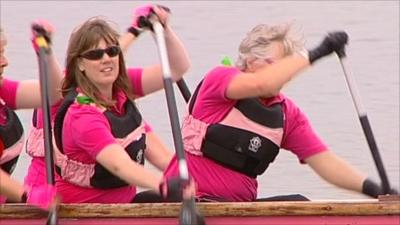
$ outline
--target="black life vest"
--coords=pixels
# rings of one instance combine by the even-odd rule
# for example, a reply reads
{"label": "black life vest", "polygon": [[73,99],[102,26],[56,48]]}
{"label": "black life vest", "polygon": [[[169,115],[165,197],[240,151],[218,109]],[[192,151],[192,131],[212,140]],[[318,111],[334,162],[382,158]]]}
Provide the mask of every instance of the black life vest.
{"label": "black life vest", "polygon": [[[228,117],[235,110],[236,115],[240,114],[249,120],[268,129],[275,129],[282,130],[281,134],[283,134],[283,124],[284,118],[281,104],[279,103],[268,106],[264,105],[256,98],[238,100],[234,107],[225,117],[221,122],[209,125],[206,132],[202,145],[201,150],[204,156],[217,162],[227,167],[251,177],[255,177],[265,172],[270,163],[274,161],[279,152],[282,135],[280,137],[279,143],[274,142],[266,135],[259,134],[254,132],[249,129],[235,127],[228,123],[223,124],[224,119]],[[202,81],[196,89],[189,103],[189,112],[191,115],[198,92],[202,84]]]}
{"label": "black life vest", "polygon": [[[17,115],[14,111],[10,109],[6,106],[4,106],[6,115],[7,121],[5,125],[0,125],[0,137],[2,140],[4,147],[2,159],[1,161],[4,161],[0,166],[4,171],[10,174],[14,171],[17,162],[21,151],[23,143],[22,144],[23,136],[23,127]],[[11,158],[5,159],[8,155],[8,158],[11,154],[12,156]]]}
{"label": "black life vest", "polygon": [[[128,100],[125,104],[125,115],[121,116],[117,116],[112,112],[106,109],[103,113],[110,124],[112,134],[116,138],[123,138],[125,137],[141,125],[142,121],[142,117],[134,104]],[[90,180],[90,185],[95,188],[104,189],[116,188],[130,185],[118,177],[109,172],[105,167],[96,162],[95,165],[94,174]],[[68,93],[58,110],[55,118],[54,133],[56,145],[61,153],[63,153],[62,142],[62,136],[63,122],[68,109],[71,104],[74,103],[78,94],[75,90]],[[141,138],[130,143],[125,149],[131,159],[143,165],[144,163],[145,137],[144,133]],[[62,175],[61,168],[57,166],[56,168],[57,174]]]}

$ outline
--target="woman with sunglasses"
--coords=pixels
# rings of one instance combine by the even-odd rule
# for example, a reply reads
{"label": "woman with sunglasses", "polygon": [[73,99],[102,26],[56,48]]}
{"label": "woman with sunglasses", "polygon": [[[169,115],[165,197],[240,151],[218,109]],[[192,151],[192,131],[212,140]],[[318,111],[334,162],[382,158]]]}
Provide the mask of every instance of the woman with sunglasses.
{"label": "woman with sunglasses", "polygon": [[[46,183],[47,178],[46,175],[46,170],[43,132],[42,109],[34,109],[32,116],[32,123],[28,134],[25,148],[27,153],[31,158],[31,162],[29,166],[23,183],[28,186],[37,186]],[[153,158],[153,163],[159,170],[164,171],[173,155],[171,150],[169,150],[159,137],[153,130],[149,123],[145,121],[145,129],[147,141],[146,142],[146,150],[150,158]],[[129,47],[137,38],[139,33],[134,34],[128,30],[133,30],[129,28],[125,34],[119,38],[119,44],[123,52],[126,52]],[[53,121],[56,113],[60,105],[60,100],[51,106],[51,120]],[[136,78],[134,77],[129,77],[131,82]],[[64,76],[64,74],[59,74],[59,76]],[[58,176],[57,172],[54,176]],[[41,22],[45,24],[45,21]]]}
{"label": "woman with sunglasses", "polygon": [[[183,120],[182,133],[190,174],[197,184],[197,197],[225,201],[253,201],[257,199],[257,176],[263,174],[278,154],[280,148],[286,149],[294,153],[301,163],[307,163],[316,173],[329,182],[340,187],[359,192],[375,197],[380,193],[380,187],[358,172],[332,152],[327,147],[314,131],[306,116],[293,101],[280,92],[282,86],[291,80],[300,71],[321,58],[334,52],[342,51],[347,41],[347,34],[343,32],[330,33],[318,47],[310,51],[305,51],[301,42],[291,37],[289,26],[285,25],[271,26],[262,24],[253,28],[242,41],[239,47],[239,56],[235,66],[218,66],[209,71],[197,88],[189,104],[189,113]],[[165,172],[165,176],[176,176],[179,167],[174,159]],[[276,197],[266,200],[307,200],[301,195]]]}
{"label": "woman with sunglasses", "polygon": [[[27,202],[41,207],[47,209],[54,198],[56,192],[54,186],[45,184],[34,186],[24,186],[10,177],[10,175],[15,167],[23,146],[23,128],[21,123],[14,111],[16,109],[23,109],[40,107],[41,103],[41,98],[39,82],[26,80],[22,81],[11,80],[3,77],[4,68],[8,65],[8,61],[5,55],[5,49],[7,42],[4,32],[0,29],[0,144],[0,167],[0,196],[2,204],[7,199],[8,202]],[[59,67],[54,56],[50,51],[48,61],[51,75],[49,79],[52,85],[50,101],[55,103],[62,95],[56,91],[61,81],[61,77],[57,76]],[[49,24],[44,24],[37,20],[33,25],[38,28],[51,34],[52,28]],[[39,34],[36,30],[32,30],[33,42]],[[50,41],[50,36],[46,36],[47,40]],[[34,43],[34,47],[37,52],[37,47]]]}
{"label": "woman with sunglasses", "polygon": [[[134,201],[137,186],[150,189],[165,196],[180,195],[183,184],[164,180],[145,169],[143,165],[145,156],[152,164],[157,160],[146,148],[147,141],[142,117],[134,104],[134,100],[163,88],[162,70],[160,65],[136,69],[126,69],[123,55],[118,44],[118,34],[107,21],[99,18],[93,18],[86,21],[73,32],[70,38],[67,54],[65,79],[62,84],[62,89],[64,100],[57,114],[55,121],[55,138],[59,151],[56,158],[57,170],[62,177],[55,182],[64,202],[71,203],[128,203]],[[137,20],[141,15],[146,17],[153,12],[164,26],[173,79],[178,81],[190,66],[188,56],[182,44],[173,31],[168,23],[168,13],[160,7],[148,6],[135,10],[133,26],[129,30],[136,36],[140,30],[137,26]]]}

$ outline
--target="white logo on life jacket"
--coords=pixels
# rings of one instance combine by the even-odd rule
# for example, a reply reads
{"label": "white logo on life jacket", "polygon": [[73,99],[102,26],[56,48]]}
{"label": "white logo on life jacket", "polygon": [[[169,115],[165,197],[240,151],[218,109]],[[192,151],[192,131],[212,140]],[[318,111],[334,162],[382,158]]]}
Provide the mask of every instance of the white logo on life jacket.
{"label": "white logo on life jacket", "polygon": [[140,163],[141,161],[142,163],[143,157],[143,151],[144,150],[140,149],[137,154],[136,158],[136,162]]}
{"label": "white logo on life jacket", "polygon": [[262,142],[260,138],[257,136],[255,137],[253,137],[250,141],[249,148],[248,148],[249,150],[254,152],[256,153],[261,146],[261,142]]}

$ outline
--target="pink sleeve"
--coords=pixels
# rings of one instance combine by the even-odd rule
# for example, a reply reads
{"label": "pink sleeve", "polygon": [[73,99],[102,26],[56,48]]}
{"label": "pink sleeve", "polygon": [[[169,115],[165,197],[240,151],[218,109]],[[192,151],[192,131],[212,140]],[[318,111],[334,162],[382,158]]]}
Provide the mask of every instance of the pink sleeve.
{"label": "pink sleeve", "polygon": [[128,68],[127,73],[129,79],[130,79],[133,91],[133,94],[137,95],[141,97],[145,95],[144,94],[142,84],[142,79],[143,69],[141,68]]}
{"label": "pink sleeve", "polygon": [[150,127],[150,123],[149,125],[145,120],[144,123],[144,128],[146,133],[150,133],[154,131],[153,130],[151,126]]}
{"label": "pink sleeve", "polygon": [[219,122],[237,101],[231,100],[226,98],[226,90],[232,78],[241,72],[238,69],[234,67],[219,66],[207,73],[204,79],[201,87],[197,96],[196,103],[192,113],[194,117],[208,123],[212,123]]}
{"label": "pink sleeve", "polygon": [[16,109],[16,99],[17,91],[19,84],[19,82],[6,79],[3,79],[2,84],[2,85],[0,88],[0,98],[4,100],[5,104],[10,108],[12,109]]}
{"label": "pink sleeve", "polygon": [[116,141],[111,132],[111,128],[107,120],[103,114],[94,107],[88,106],[75,105],[70,107],[69,112],[71,116],[71,121],[64,121],[64,123],[70,123],[72,132],[68,132],[72,135],[70,137],[78,148],[86,151],[89,155],[95,159],[98,153],[102,150],[108,145],[116,143]]}
{"label": "pink sleeve", "polygon": [[241,72],[236,68],[234,67],[229,67],[219,66],[210,71],[206,76],[203,83],[202,93],[208,98],[216,99],[224,101],[230,101],[230,100],[226,98],[226,91],[227,87],[234,76]]}
{"label": "pink sleeve", "polygon": [[284,134],[281,146],[283,148],[291,151],[296,154],[299,160],[303,163],[303,160],[313,155],[327,150],[326,144],[321,140],[312,127],[308,119],[304,113],[295,105],[293,101],[288,98],[286,98],[283,104],[284,104],[285,117]]}

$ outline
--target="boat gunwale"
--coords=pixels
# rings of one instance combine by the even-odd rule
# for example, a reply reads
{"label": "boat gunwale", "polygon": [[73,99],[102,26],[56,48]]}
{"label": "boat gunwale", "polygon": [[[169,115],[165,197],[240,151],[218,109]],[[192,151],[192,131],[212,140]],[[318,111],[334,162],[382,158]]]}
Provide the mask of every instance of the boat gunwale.
{"label": "boat gunwale", "polygon": [[[227,202],[197,203],[198,210],[206,217],[222,217],[220,216],[245,217],[274,216],[357,216],[400,215],[400,201],[357,200],[333,201],[289,202]],[[151,203],[129,204],[100,204],[87,203],[83,204],[60,204],[58,210],[58,216],[61,218],[132,218],[161,217],[165,218],[178,216],[181,208],[181,203]],[[42,218],[47,217],[47,212],[25,204],[4,204],[0,206],[0,218],[9,219]]]}

